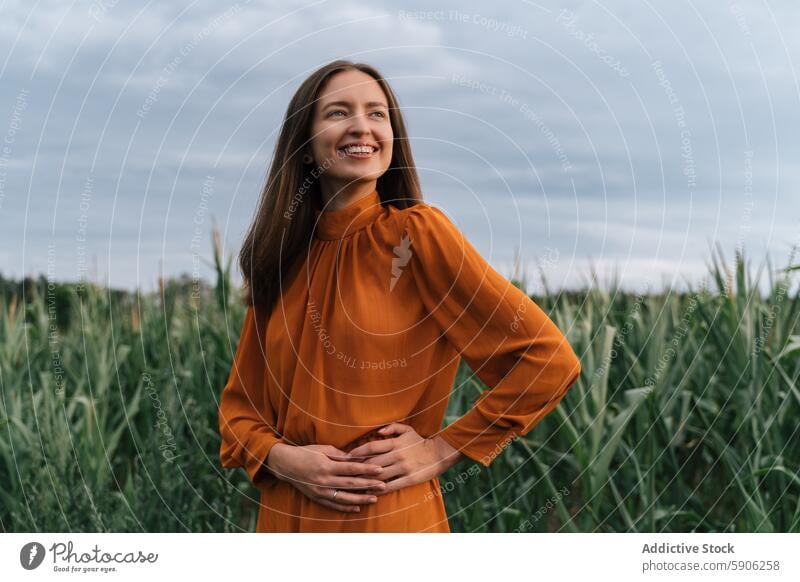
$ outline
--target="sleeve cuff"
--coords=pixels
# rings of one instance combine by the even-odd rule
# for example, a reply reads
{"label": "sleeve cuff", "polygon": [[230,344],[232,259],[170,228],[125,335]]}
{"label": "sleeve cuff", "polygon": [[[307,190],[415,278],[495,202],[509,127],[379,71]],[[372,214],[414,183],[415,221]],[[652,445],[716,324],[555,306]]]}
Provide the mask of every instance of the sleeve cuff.
{"label": "sleeve cuff", "polygon": [[283,439],[270,434],[260,434],[254,441],[253,445],[247,447],[246,456],[246,464],[245,469],[252,483],[256,486],[261,486],[276,481],[277,477],[266,467],[265,462],[273,446],[278,443],[287,444]]}
{"label": "sleeve cuff", "polygon": [[475,407],[474,407],[461,417],[442,430],[439,434],[446,442],[466,456],[488,468],[494,459],[498,457],[509,443],[517,437],[514,432],[492,427]]}

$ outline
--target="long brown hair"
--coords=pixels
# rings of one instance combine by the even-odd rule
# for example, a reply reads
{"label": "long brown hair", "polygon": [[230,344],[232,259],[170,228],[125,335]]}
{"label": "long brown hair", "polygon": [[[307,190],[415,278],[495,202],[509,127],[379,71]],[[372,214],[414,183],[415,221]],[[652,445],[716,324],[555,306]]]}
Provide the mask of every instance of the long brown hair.
{"label": "long brown hair", "polygon": [[253,219],[239,253],[239,264],[244,281],[242,296],[244,303],[256,307],[261,318],[268,315],[300,265],[312,239],[316,207],[321,207],[322,196],[318,181],[313,174],[316,166],[302,162],[302,151],[310,142],[315,105],[330,78],[339,72],[357,70],[372,76],[379,84],[386,96],[393,136],[393,153],[388,169],[376,182],[383,206],[389,204],[402,209],[416,204],[423,199],[404,121],[396,98],[388,83],[374,67],[345,60],[336,60],[314,71],[299,87],[289,103],[275,149],[269,172]]}

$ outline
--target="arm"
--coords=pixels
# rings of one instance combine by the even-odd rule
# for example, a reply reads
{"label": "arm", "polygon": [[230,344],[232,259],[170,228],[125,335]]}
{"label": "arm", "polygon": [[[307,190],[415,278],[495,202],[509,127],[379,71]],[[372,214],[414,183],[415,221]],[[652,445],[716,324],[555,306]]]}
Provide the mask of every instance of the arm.
{"label": "arm", "polygon": [[438,452],[438,456],[441,460],[441,468],[437,474],[440,474],[446,471],[455,465],[468,458],[460,451],[447,442],[441,435],[437,435],[431,438]]}
{"label": "arm", "polygon": [[526,434],[555,407],[578,378],[581,370],[580,362],[565,337],[548,316],[528,296],[493,269],[441,210],[422,203],[409,209],[402,227],[411,239],[410,270],[424,305],[444,335],[457,350],[475,373],[490,388],[481,395],[472,409],[440,432],[439,437],[454,449],[487,467],[512,439]]}
{"label": "arm", "polygon": [[263,380],[266,368],[265,353],[263,348],[265,327],[257,324],[253,307],[248,307],[229,378],[220,398],[219,413],[219,425],[221,437],[220,457],[222,466],[226,468],[244,467],[253,484],[258,486],[277,478],[267,469],[266,462],[272,448],[277,444],[283,442],[274,429],[276,421],[275,414],[264,392]]}

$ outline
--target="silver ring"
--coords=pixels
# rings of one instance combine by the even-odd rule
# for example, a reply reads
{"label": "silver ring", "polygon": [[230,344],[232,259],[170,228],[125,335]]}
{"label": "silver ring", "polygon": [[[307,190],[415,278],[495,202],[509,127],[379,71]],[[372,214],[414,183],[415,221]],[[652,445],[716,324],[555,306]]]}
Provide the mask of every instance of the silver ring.
{"label": "silver ring", "polygon": [[336,488],[333,493],[332,499],[336,499],[335,498],[339,491]]}

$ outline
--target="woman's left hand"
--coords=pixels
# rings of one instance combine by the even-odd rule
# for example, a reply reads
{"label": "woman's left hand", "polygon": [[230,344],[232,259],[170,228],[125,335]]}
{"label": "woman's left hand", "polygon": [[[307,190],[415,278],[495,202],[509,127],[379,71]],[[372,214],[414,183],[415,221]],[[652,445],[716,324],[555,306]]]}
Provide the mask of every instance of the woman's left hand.
{"label": "woman's left hand", "polygon": [[397,435],[396,437],[368,442],[351,450],[348,456],[354,460],[368,460],[370,464],[383,466],[383,470],[372,477],[386,482],[386,489],[372,494],[381,495],[413,485],[425,482],[440,474],[464,458],[463,454],[439,437],[423,438],[411,426],[400,423],[391,423],[379,431],[382,436]]}

